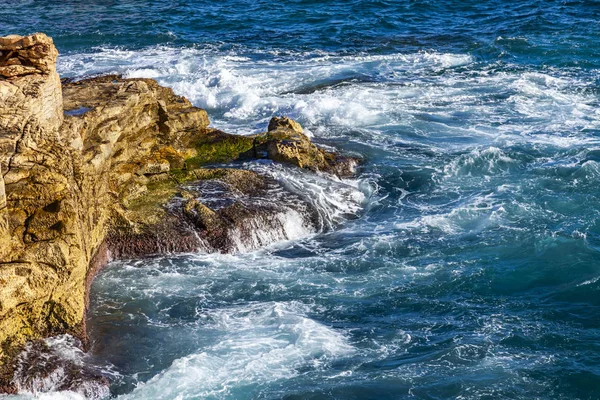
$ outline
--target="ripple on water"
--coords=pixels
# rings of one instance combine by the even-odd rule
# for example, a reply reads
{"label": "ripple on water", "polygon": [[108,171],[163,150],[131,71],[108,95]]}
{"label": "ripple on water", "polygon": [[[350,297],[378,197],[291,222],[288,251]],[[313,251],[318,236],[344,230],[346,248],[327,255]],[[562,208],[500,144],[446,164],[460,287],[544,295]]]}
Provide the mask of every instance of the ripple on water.
{"label": "ripple on water", "polygon": [[[101,30],[86,37],[87,27],[71,20],[82,34],[60,34],[58,39],[80,50],[63,53],[58,68],[65,77],[111,72],[153,78],[208,110],[214,126],[234,133],[249,134],[263,130],[273,114],[285,114],[299,120],[316,142],[365,155],[359,179],[341,180],[266,163],[243,165],[272,177],[312,204],[319,211],[319,234],[289,235],[296,240],[236,255],[190,255],[113,263],[94,282],[89,324],[94,340],[91,364],[112,365],[121,375],[114,378],[112,394],[132,398],[399,398],[597,398],[599,354],[598,291],[600,235],[598,197],[600,112],[598,106],[598,56],[590,50],[597,41],[596,9],[585,1],[539,6],[529,2],[417,2],[409,3],[352,1],[325,11],[315,2],[286,3],[286,13],[264,1],[244,5],[244,15],[218,10],[231,2],[203,6],[201,19],[190,5],[161,11],[170,25],[164,29],[164,22],[140,23],[141,33],[112,17],[98,20],[115,28],[115,35]],[[65,10],[54,7],[49,11],[58,25],[69,20]],[[296,219],[288,218],[286,232],[303,232]],[[110,15],[109,4],[94,5],[97,15]],[[190,28],[210,24],[201,37]],[[258,17],[271,23],[267,35]],[[294,24],[288,10],[304,22]],[[6,17],[10,27],[22,19]],[[17,5],[1,13],[13,15]]]}

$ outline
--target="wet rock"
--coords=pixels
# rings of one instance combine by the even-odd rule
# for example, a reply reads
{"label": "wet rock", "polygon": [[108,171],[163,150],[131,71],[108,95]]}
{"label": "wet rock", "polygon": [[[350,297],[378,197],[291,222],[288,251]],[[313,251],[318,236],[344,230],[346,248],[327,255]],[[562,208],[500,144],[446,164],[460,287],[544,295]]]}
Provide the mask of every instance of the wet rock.
{"label": "wet rock", "polygon": [[316,146],[304,133],[300,124],[286,117],[273,117],[269,124],[267,133],[259,136],[255,139],[255,154],[265,154],[267,158],[279,162],[292,164],[296,166],[314,171],[322,171],[345,177],[354,175],[359,160],[356,158],[344,156],[334,152],[327,151]]}
{"label": "wet rock", "polygon": [[230,253],[255,249],[278,241],[297,238],[317,231],[316,211],[305,201],[298,196],[288,192],[273,180],[246,170],[218,168],[214,169],[196,169],[179,178],[183,183],[164,190],[163,195],[169,198],[160,218],[149,218],[155,208],[156,201],[147,201],[143,198],[123,212],[123,227],[117,227],[110,237],[110,247],[115,255],[121,258],[132,258],[168,252],[188,252],[200,250],[210,252]]}
{"label": "wet rock", "polygon": [[14,352],[29,340],[69,332],[84,340],[87,291],[94,274],[111,255],[115,258],[198,250],[232,252],[247,250],[314,231],[313,210],[299,197],[284,191],[276,182],[247,171],[199,168],[209,164],[266,157],[315,171],[322,171],[344,176],[352,173],[354,161],[315,146],[296,122],[287,118],[273,118],[267,133],[255,136],[231,135],[209,127],[208,113],[151,79],[127,79],[113,75],[61,82],[55,68],[58,53],[50,38],[42,33],[23,37],[12,35],[0,39],[0,387],[11,388],[6,379]]}
{"label": "wet rock", "polygon": [[196,153],[193,157],[186,159],[185,165],[187,169],[193,169],[204,165],[228,162],[237,160],[254,158],[254,138],[247,136],[233,135],[217,130],[208,130],[202,135],[198,136],[193,144],[196,151]]}
{"label": "wet rock", "polygon": [[38,340],[28,343],[24,350],[18,355],[15,361],[16,367],[11,383],[18,393],[30,393],[35,395],[52,391],[70,391],[81,394],[87,399],[102,399],[109,396],[109,380],[98,371],[87,365],[82,361],[83,351],[75,346],[81,347],[81,343],[73,338],[69,338],[73,343],[70,348],[60,349],[50,346],[43,340]]}
{"label": "wet rock", "polygon": [[195,155],[185,160],[185,168],[189,170],[212,164],[242,160],[266,158],[278,162],[290,164],[313,171],[327,172],[342,177],[353,176],[360,161],[358,158],[345,156],[338,153],[325,150],[317,146],[304,134],[301,126],[298,122],[286,117],[273,117],[270,122],[266,133],[249,136],[234,135],[213,129],[206,129],[203,135],[196,136],[193,145],[196,151]]}
{"label": "wet rock", "polygon": [[186,185],[188,199],[182,202],[178,197],[169,205],[175,214],[180,206],[183,214],[204,241],[205,250],[227,253],[253,250],[279,241],[294,239],[317,231],[316,211],[312,206],[298,196],[286,191],[276,181],[250,171],[226,169],[196,171],[199,180]]}
{"label": "wet rock", "polygon": [[250,196],[264,192],[268,187],[268,181],[266,178],[251,171],[236,169],[219,168],[211,169],[205,168],[207,169],[198,169],[193,171],[196,180],[201,180],[205,181],[210,180],[217,180],[225,182],[232,189]]}
{"label": "wet rock", "polygon": [[117,76],[106,76],[62,84],[55,68],[57,52],[50,38],[41,33],[24,37],[12,36],[0,39],[0,217],[0,370],[8,368],[10,349],[20,347],[26,340],[69,331],[84,335],[84,316],[86,304],[86,285],[91,261],[125,206],[148,193],[148,185],[167,179],[171,167],[182,168],[186,159],[197,154],[193,143],[206,132],[208,124],[207,112],[192,106],[188,100],[148,79],[123,79]]}

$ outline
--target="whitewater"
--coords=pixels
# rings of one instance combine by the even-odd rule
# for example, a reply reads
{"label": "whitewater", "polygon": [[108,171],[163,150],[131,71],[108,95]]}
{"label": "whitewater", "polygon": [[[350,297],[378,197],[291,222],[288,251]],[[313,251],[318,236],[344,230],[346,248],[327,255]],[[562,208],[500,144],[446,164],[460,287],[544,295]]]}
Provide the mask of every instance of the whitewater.
{"label": "whitewater", "polygon": [[[47,22],[39,5],[40,21],[56,31],[60,76],[73,78],[111,73],[154,79],[207,110],[213,127],[244,136],[264,131],[272,115],[284,115],[298,120],[315,143],[365,158],[355,178],[344,179],[262,161],[232,164],[268,175],[317,210],[318,224],[307,227],[293,207],[281,216],[282,232],[255,229],[257,246],[240,244],[234,254],[192,253],[110,263],[93,282],[88,327],[92,343],[90,353],[79,352],[74,339],[66,335],[47,340],[54,352],[94,369],[111,380],[110,391],[94,386],[84,393],[54,392],[62,376],[54,376],[5,399],[79,399],[83,398],[156,399],[592,399],[600,397],[600,121],[600,58],[593,47],[599,38],[598,7],[586,2],[552,2],[543,8],[527,2],[476,4],[448,1],[398,6],[396,2],[334,2],[330,5],[299,1],[289,3],[294,23],[288,27],[271,2],[226,1],[224,6],[206,5],[213,20],[200,18],[195,2],[182,1],[171,10],[155,3],[152,24],[133,12],[140,4],[129,1],[117,6],[99,5],[100,20],[72,35],[61,22]],[[273,24],[268,30],[254,17],[245,18],[251,8]],[[68,14],[81,16],[87,5]],[[120,14],[134,13],[131,21]]]}

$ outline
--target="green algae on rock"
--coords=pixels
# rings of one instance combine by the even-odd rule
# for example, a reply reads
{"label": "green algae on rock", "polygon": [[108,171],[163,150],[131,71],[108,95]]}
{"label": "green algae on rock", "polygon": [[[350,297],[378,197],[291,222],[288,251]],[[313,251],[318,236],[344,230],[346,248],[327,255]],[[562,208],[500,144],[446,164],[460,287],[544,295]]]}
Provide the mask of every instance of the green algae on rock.
{"label": "green algae on rock", "polygon": [[[50,38],[42,33],[22,38],[14,36],[0,42],[0,110],[0,169],[2,173],[0,200],[0,246],[0,361],[8,368],[7,357],[27,340],[68,332],[85,339],[86,286],[91,280],[89,274],[94,259],[107,259],[99,252],[108,250],[101,245],[125,206],[148,191],[148,185],[168,172],[172,164],[182,165],[185,158],[193,155],[195,151],[189,144],[208,127],[208,118],[204,110],[195,108],[184,98],[150,80],[128,80],[113,76],[89,79],[62,85],[55,69],[57,52]],[[14,65],[35,66],[35,71],[18,72]]]}
{"label": "green algae on rock", "polygon": [[[62,333],[70,333],[85,342],[85,318],[88,290],[94,274],[108,259],[168,252],[194,251],[204,247],[211,251],[229,252],[269,244],[253,231],[258,223],[281,230],[281,214],[294,209],[303,209],[296,219],[309,230],[312,225],[310,208],[297,196],[289,195],[288,204],[270,205],[269,192],[276,183],[249,171],[226,169],[199,169],[206,165],[239,160],[265,157],[312,170],[345,175],[352,172],[356,160],[324,151],[312,144],[297,122],[284,118],[273,118],[267,133],[255,136],[232,135],[210,128],[207,113],[151,79],[127,79],[113,75],[61,82],[55,68],[58,53],[50,37],[40,33],[24,37],[14,35],[0,39],[0,206],[0,392],[14,390],[9,381],[15,351],[28,341]],[[201,201],[204,184],[219,188],[222,200],[243,196],[245,201],[225,201],[226,205]],[[233,231],[249,239],[240,241]],[[186,189],[181,185],[200,182]]]}

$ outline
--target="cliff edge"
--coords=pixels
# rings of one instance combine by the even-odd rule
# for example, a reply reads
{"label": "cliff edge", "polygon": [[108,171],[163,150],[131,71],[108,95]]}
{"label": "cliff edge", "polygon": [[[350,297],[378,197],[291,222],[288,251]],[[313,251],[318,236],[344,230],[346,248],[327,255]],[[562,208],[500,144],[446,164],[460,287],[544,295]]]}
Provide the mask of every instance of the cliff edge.
{"label": "cliff edge", "polygon": [[[118,76],[106,76],[61,83],[55,67],[58,54],[51,37],[39,33],[24,37],[13,35],[0,38],[0,392],[15,391],[10,386],[12,359],[27,341],[67,332],[85,341],[85,316],[88,288],[97,270],[111,258],[134,257],[163,252],[204,250],[227,252],[264,244],[251,235],[257,219],[278,221],[267,216],[298,209],[297,205],[273,205],[271,200],[252,207],[252,201],[229,201],[226,208],[197,201],[202,184],[183,191],[182,182],[216,181],[226,197],[231,190],[250,198],[269,198],[269,188],[276,184],[249,171],[203,168],[206,164],[256,158],[268,158],[316,171],[348,176],[354,172],[356,160],[317,148],[303,133],[299,124],[287,118],[273,118],[266,133],[252,136],[232,135],[210,128],[207,113],[150,79],[124,79]],[[247,242],[231,238],[231,230],[246,232]],[[311,226],[310,210],[305,206],[306,225]],[[292,196],[290,202],[302,202]]]}
{"label": "cliff edge", "polygon": [[107,258],[99,251],[120,207],[148,190],[146,185],[155,176],[168,171],[171,164],[180,163],[196,151],[188,146],[194,136],[201,135],[208,126],[206,111],[194,107],[185,99],[149,80],[96,79],[93,84],[62,85],[55,68],[58,53],[51,39],[42,33],[24,37],[13,35],[0,39],[0,248],[0,356],[8,355],[26,340],[67,332],[84,338],[84,313],[86,304],[86,281],[94,267],[94,257]]}

